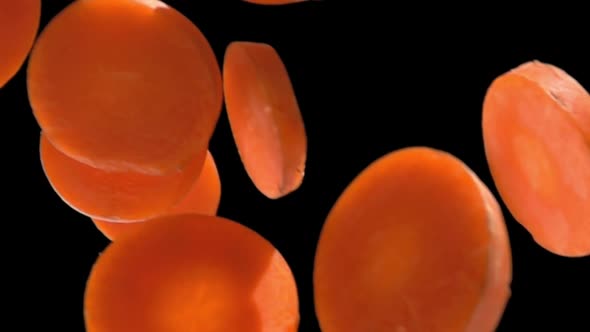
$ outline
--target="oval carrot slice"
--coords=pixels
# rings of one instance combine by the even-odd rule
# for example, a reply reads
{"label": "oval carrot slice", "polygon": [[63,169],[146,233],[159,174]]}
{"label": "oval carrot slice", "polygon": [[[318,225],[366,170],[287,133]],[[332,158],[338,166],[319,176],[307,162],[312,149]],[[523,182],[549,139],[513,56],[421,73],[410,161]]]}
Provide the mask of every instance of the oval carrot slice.
{"label": "oval carrot slice", "polygon": [[[172,206],[170,210],[165,213],[166,215],[192,213],[206,215],[216,215],[221,196],[221,184],[217,168],[213,157],[208,150],[206,157],[201,173],[186,196],[179,202]],[[105,236],[111,240],[118,238],[121,234],[142,226],[144,222],[115,222],[96,219],[92,219],[95,225]]]}
{"label": "oval carrot slice", "polygon": [[210,45],[198,28],[179,12],[157,0],[86,0],[74,2],[52,19],[40,36],[31,54],[28,69],[28,88],[31,105],[41,128],[55,146],[71,158],[100,169],[111,171],[131,171],[155,175],[165,174],[185,167],[199,151],[205,154],[221,110],[222,90],[220,69]]}
{"label": "oval carrot slice", "polygon": [[249,176],[259,191],[270,199],[277,199],[297,190],[303,181],[307,149],[307,139],[303,121],[296,98],[286,68],[274,48],[268,44],[248,42],[233,42],[228,47],[225,54],[223,68],[224,92],[227,113],[233,135],[242,161]]}
{"label": "oval carrot slice", "polygon": [[41,0],[0,0],[0,89],[10,80],[13,78],[23,65],[33,45],[39,28],[41,15]]}
{"label": "oval carrot slice", "polygon": [[558,255],[574,257],[590,255],[590,96],[578,82],[557,67],[533,60],[497,77],[487,91],[483,106],[482,124],[485,152],[492,175],[501,197],[516,220],[525,227],[539,245]]}
{"label": "oval carrot slice", "polygon": [[89,277],[85,294],[85,319],[87,332],[177,332],[195,331],[220,332],[236,331],[245,332],[297,332],[299,317],[297,290],[294,278],[286,261],[272,244],[253,231],[235,222],[219,217],[184,214],[155,219],[148,222],[141,228],[126,234],[108,246],[98,259]]}
{"label": "oval carrot slice", "polygon": [[323,332],[456,331],[480,332],[495,331],[510,295],[511,261],[507,231],[497,202],[485,186],[467,166],[450,154],[425,147],[412,147],[393,152],[379,159],[366,168],[345,190],[332,209],[323,227],[317,249],[314,272],[314,293],[317,315]]}
{"label": "oval carrot slice", "polygon": [[129,172],[109,172],[86,165],[70,158],[55,148],[46,136],[42,133],[40,145],[40,156],[43,169],[48,180],[55,191],[69,206],[82,214],[93,218],[123,222],[124,221],[141,220],[160,215],[174,204],[184,197],[198,177],[202,168],[206,153],[199,153],[187,167],[181,171],[160,176]]}

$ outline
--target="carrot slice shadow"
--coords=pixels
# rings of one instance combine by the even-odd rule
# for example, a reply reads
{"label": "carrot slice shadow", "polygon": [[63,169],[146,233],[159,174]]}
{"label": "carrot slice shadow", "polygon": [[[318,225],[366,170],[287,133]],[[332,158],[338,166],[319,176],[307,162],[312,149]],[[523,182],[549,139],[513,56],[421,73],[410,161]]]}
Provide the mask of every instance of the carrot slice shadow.
{"label": "carrot slice shadow", "polygon": [[307,139],[303,120],[287,70],[275,49],[268,44],[249,42],[232,42],[226,49],[223,66],[223,81],[226,109],[232,133],[242,161],[249,176],[259,191],[270,199],[280,198],[298,189],[303,180],[307,153]]}
{"label": "carrot slice shadow", "polygon": [[140,331],[144,332],[227,331],[259,332],[274,331],[296,332],[299,324],[299,313],[296,284],[288,265],[276,248],[262,237],[244,226],[224,218],[189,214],[169,216],[152,220],[143,227],[128,233],[109,245],[96,262],[89,277],[85,294],[85,321],[88,332],[121,332]]}

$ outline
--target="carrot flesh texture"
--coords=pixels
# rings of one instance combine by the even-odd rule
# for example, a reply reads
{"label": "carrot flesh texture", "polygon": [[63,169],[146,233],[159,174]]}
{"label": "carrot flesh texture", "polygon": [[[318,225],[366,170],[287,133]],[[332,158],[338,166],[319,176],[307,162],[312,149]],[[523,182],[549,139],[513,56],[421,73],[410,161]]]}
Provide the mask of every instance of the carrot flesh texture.
{"label": "carrot flesh texture", "polygon": [[[192,186],[189,192],[177,203],[164,214],[166,215],[192,213],[212,216],[216,215],[221,196],[221,184],[217,168],[213,157],[209,151],[208,151],[201,173],[196,181]],[[115,222],[96,219],[91,219],[100,232],[104,234],[109,240],[114,240],[122,234],[144,225],[144,221],[136,222]]]}
{"label": "carrot flesh texture", "polygon": [[288,73],[276,50],[268,44],[249,42],[233,42],[228,47],[225,54],[223,68],[223,79],[226,108],[232,132],[242,161],[249,176],[259,191],[269,198],[274,199],[282,197],[298,189],[303,182],[307,150],[307,137],[302,117]]}
{"label": "carrot flesh texture", "polygon": [[314,271],[314,295],[318,319],[323,332],[390,331],[492,331],[496,328],[510,295],[509,284],[511,277],[509,246],[503,219],[492,196],[484,196],[483,185],[463,163],[447,153],[423,147],[411,147],[393,152],[379,159],[362,172],[347,188],[333,207],[323,227],[317,249]]}
{"label": "carrot flesh texture", "polygon": [[518,67],[496,78],[489,88],[484,101],[482,123],[485,152],[492,175],[501,197],[514,217],[532,236],[537,243],[548,251],[563,256],[576,257],[590,255],[590,165],[589,140],[585,133],[584,119],[590,113],[590,109],[587,105],[588,93],[583,99],[579,84],[572,79],[555,75],[556,67],[536,62],[530,62]]}
{"label": "carrot flesh texture", "polygon": [[97,168],[110,171],[130,171],[154,175],[170,173],[186,167],[197,153],[205,153],[221,112],[222,90],[220,67],[208,42],[198,28],[179,12],[157,0],[87,0],[74,2],[53,18],[41,34],[31,53],[28,69],[28,85],[29,97],[34,114],[41,128],[59,150],[74,159]]}
{"label": "carrot flesh texture", "polygon": [[299,317],[297,290],[294,278],[288,265],[279,252],[267,241],[253,231],[235,222],[219,217],[185,214],[164,217],[148,221],[145,226],[123,236],[109,245],[94,265],[87,283],[85,295],[85,319],[87,332],[183,332],[187,331],[220,332],[234,331],[253,332],[297,332]]}
{"label": "carrot flesh texture", "polygon": [[40,25],[41,11],[41,0],[0,0],[0,89],[13,78],[23,65],[33,45]]}
{"label": "carrot flesh texture", "polygon": [[40,144],[40,156],[43,170],[51,186],[64,202],[80,213],[92,218],[122,222],[142,220],[160,215],[184,197],[198,177],[201,171],[205,157],[205,153],[198,154],[184,170],[165,175],[150,175],[132,172],[109,172],[86,165],[68,157],[56,148],[43,133]]}

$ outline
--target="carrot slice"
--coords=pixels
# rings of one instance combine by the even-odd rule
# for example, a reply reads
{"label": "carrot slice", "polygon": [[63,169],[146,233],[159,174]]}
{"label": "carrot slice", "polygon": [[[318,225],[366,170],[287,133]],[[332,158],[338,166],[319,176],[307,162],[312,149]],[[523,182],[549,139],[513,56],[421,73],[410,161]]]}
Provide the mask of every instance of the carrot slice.
{"label": "carrot slice", "polygon": [[0,0],[0,89],[10,80],[13,78],[23,65],[33,45],[39,28],[41,15],[41,0]]}
{"label": "carrot slice", "polygon": [[[174,205],[165,215],[192,213],[207,215],[216,215],[221,196],[221,184],[217,168],[214,160],[210,152],[208,151],[201,173],[187,195],[179,202]],[[142,227],[143,222],[114,222],[97,219],[92,219],[96,227],[110,240],[114,240],[122,234],[138,227]]]}
{"label": "carrot slice", "polygon": [[86,0],[74,2],[52,19],[40,36],[31,54],[28,70],[28,86],[30,101],[40,127],[58,149],[72,158],[94,167],[110,171],[131,171],[155,175],[170,173],[188,165],[196,153],[205,152],[221,112],[222,90],[220,67],[208,42],[198,28],[179,12],[157,0]]}
{"label": "carrot slice", "polygon": [[288,73],[281,59],[273,47],[267,44],[248,42],[233,42],[227,48],[224,59],[223,74],[226,108],[232,132],[242,161],[249,176],[259,191],[270,199],[277,199],[297,190],[303,181],[307,149],[307,139],[303,121]]}
{"label": "carrot slice", "polygon": [[219,332],[237,331],[244,332],[297,332],[299,317],[297,290],[294,278],[286,261],[272,244],[250,229],[235,222],[219,217],[184,214],[154,219],[110,244],[97,260],[88,279],[85,295],[85,319],[87,332],[184,332],[188,331]]}
{"label": "carrot slice", "polygon": [[426,147],[410,147],[393,152],[370,164],[345,190],[332,209],[323,227],[317,249],[314,272],[314,294],[318,318],[323,332],[457,331],[480,332],[495,331],[510,295],[511,259],[507,232],[498,204],[486,187],[466,165],[450,154]]}
{"label": "carrot slice", "polygon": [[124,221],[141,220],[160,215],[185,196],[200,174],[206,154],[202,153],[194,157],[190,165],[181,171],[160,176],[129,172],[109,172],[86,165],[70,158],[55,148],[46,136],[42,133],[40,145],[40,154],[42,166],[49,183],[64,202],[77,211],[92,218],[115,221]]}
{"label": "carrot slice", "polygon": [[551,252],[564,256],[576,257],[590,255],[590,96],[579,83],[562,70],[554,66],[536,61],[532,61],[521,65],[495,79],[487,91],[483,106],[482,124],[485,152],[492,175],[501,197],[516,220],[525,227],[539,245]]}

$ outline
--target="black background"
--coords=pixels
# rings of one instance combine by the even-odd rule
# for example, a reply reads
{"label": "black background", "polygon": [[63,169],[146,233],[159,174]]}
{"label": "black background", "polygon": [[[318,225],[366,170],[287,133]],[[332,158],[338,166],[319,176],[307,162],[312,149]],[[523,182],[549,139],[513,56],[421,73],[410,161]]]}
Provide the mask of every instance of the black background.
{"label": "black background", "polygon": [[[208,38],[220,62],[227,44],[234,40],[266,42],[274,46],[289,70],[305,121],[309,144],[307,168],[304,182],[298,191],[280,200],[269,200],[256,191],[242,167],[224,113],[210,147],[218,165],[223,187],[219,214],[247,225],[273,243],[283,254],[294,272],[299,290],[301,314],[301,331],[319,331],[313,308],[312,272],[315,247],[323,221],[332,205],[351,180],[372,161],[392,150],[413,145],[425,145],[450,152],[461,159],[476,172],[498,197],[486,164],[480,127],[482,102],[487,87],[496,76],[526,61],[537,59],[559,66],[590,88],[590,51],[587,46],[587,38],[575,36],[576,29],[535,14],[515,14],[512,10],[490,14],[489,9],[461,8],[449,15],[442,15],[442,9],[429,7],[430,15],[385,1],[376,3],[333,1],[314,1],[302,4],[277,7],[258,6],[239,1],[171,0],[167,2],[193,20]],[[6,146],[8,172],[5,216],[8,265],[5,275],[16,280],[5,284],[8,293],[15,295],[8,305],[13,316],[23,317],[12,331],[83,331],[82,301],[86,278],[95,259],[108,243],[88,219],[71,210],[52,190],[43,174],[38,157],[39,128],[32,115],[26,95],[25,68],[0,93],[0,108],[9,120],[5,125],[5,132],[11,131]],[[590,331],[589,304],[590,258],[570,259],[556,256],[539,247],[503,206],[511,241],[513,258],[513,293],[498,331]],[[42,26],[71,1],[47,0],[43,2]]]}

